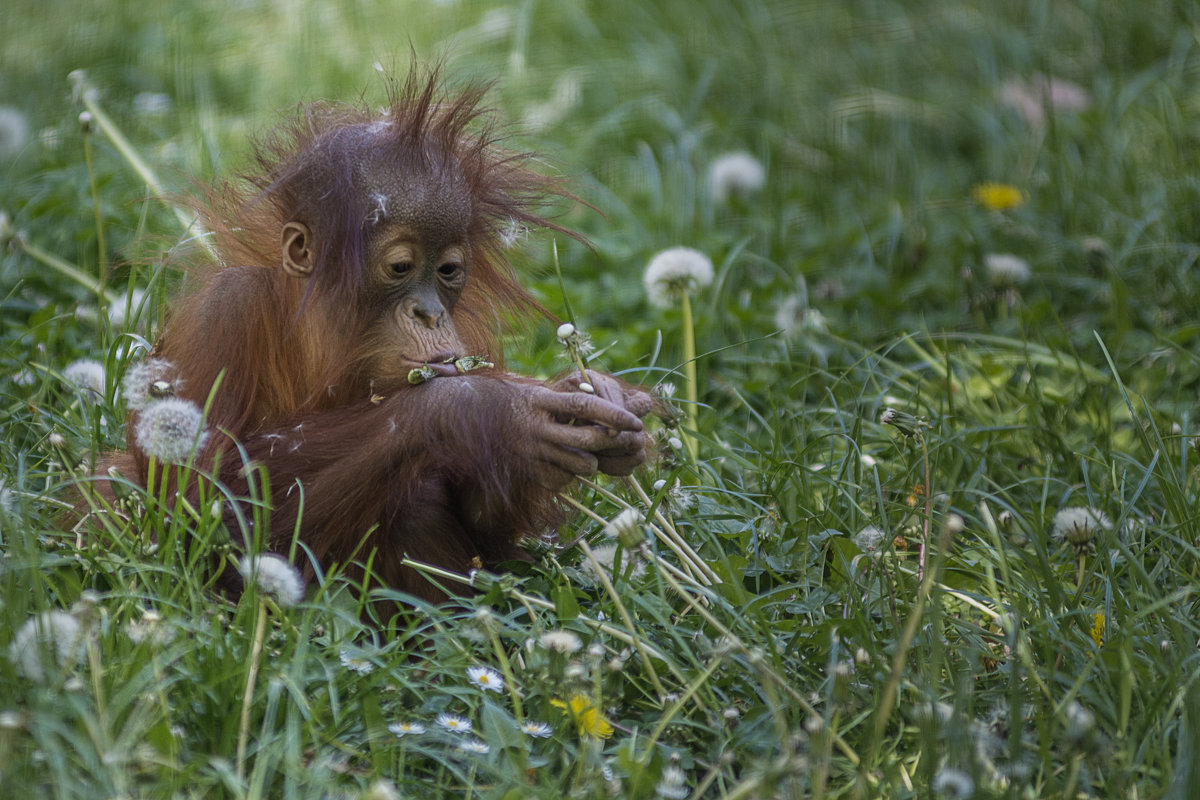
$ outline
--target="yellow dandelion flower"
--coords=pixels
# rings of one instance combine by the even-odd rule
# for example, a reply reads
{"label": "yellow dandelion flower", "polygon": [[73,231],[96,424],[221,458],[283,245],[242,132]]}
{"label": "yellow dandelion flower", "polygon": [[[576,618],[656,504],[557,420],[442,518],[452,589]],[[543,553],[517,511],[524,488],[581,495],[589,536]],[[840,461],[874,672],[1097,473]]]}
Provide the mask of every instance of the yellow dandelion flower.
{"label": "yellow dandelion flower", "polygon": [[1025,193],[1014,185],[992,182],[986,182],[974,186],[971,190],[971,197],[986,208],[993,211],[1006,211],[1020,206],[1026,199]]}
{"label": "yellow dandelion flower", "polygon": [[1094,615],[1094,621],[1090,631],[1090,636],[1098,647],[1102,646],[1106,629],[1106,622],[1104,613],[1100,612]]}
{"label": "yellow dandelion flower", "polygon": [[581,736],[586,735],[601,739],[608,739],[613,733],[613,728],[591,701],[584,694],[574,694],[568,702],[555,699],[550,701],[552,705],[561,709],[573,719]]}

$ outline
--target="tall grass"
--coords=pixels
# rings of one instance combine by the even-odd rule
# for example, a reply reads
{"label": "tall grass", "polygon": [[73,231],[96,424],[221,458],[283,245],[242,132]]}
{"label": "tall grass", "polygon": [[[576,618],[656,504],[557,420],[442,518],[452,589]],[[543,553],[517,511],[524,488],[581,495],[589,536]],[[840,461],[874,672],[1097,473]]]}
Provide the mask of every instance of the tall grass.
{"label": "tall grass", "polygon": [[[1196,9],[1187,3],[767,2],[459,3],[237,5],[9,3],[0,55],[0,104],[19,111],[30,133],[0,129],[0,360],[0,795],[61,797],[770,797],[1187,798],[1200,791],[1197,570],[1197,200]],[[174,193],[238,169],[247,137],[304,98],[382,98],[381,67],[404,71],[411,46],[423,58],[445,57],[451,74],[497,78],[493,98],[519,146],[540,150],[592,206],[563,210],[591,245],[531,235],[517,259],[539,297],[593,336],[601,366],[648,385],[683,382],[685,326],[696,333],[695,460],[664,444],[662,459],[632,480],[581,485],[562,543],[437,609],[382,591],[412,613],[373,621],[362,591],[337,570],[319,575],[301,604],[285,608],[252,592],[233,604],[214,589],[214,563],[233,556],[216,486],[197,509],[132,486],[118,508],[71,515],[99,454],[124,442],[123,371],[153,343],[181,277],[173,267],[192,235],[129,160],[131,151]],[[640,274],[653,253],[682,244],[708,254],[717,276],[683,311],[648,304]],[[727,151],[748,151],[766,166],[765,186],[721,200],[706,170]],[[1021,111],[1006,100],[1041,76],[1071,81],[1087,94],[1085,107]],[[513,368],[544,376],[565,368],[551,329],[513,343]],[[611,548],[601,529],[627,506],[640,510],[646,543]],[[1019,204],[989,209],[971,189],[992,180],[1018,189]],[[82,134],[78,115],[90,104],[129,138],[127,153],[101,128]],[[96,359],[104,379],[90,388],[66,380],[70,363]],[[43,642],[54,610],[68,613],[82,634]],[[1098,521],[1079,535],[1055,517],[1076,506]],[[488,666],[504,681],[499,692],[478,685],[467,669]],[[1023,259],[1029,274],[996,271],[996,254]],[[469,734],[438,724],[442,714],[467,721]],[[451,587],[464,578],[429,569],[429,577]],[[87,70],[74,95],[68,72]]]}

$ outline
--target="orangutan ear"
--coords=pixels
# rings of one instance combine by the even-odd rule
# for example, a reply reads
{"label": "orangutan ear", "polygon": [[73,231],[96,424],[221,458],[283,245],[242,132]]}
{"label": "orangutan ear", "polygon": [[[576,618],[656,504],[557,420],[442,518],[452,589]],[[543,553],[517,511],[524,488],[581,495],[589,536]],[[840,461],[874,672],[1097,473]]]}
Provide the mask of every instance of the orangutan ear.
{"label": "orangutan ear", "polygon": [[315,266],[312,248],[312,236],[308,227],[302,223],[292,221],[285,224],[282,229],[281,239],[282,243],[282,267],[288,275],[298,278],[306,278],[310,276]]}

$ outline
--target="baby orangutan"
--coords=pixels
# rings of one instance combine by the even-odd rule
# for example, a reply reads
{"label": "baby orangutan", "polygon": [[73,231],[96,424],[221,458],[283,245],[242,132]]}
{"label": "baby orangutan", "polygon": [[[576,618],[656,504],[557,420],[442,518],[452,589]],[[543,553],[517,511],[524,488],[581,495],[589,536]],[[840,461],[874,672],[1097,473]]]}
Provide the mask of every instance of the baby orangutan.
{"label": "baby orangutan", "polygon": [[[448,97],[434,76],[412,77],[394,92],[384,114],[323,102],[305,106],[255,149],[253,172],[217,190],[198,208],[219,260],[175,306],[152,356],[171,363],[176,394],[203,406],[216,385],[207,419],[210,436],[196,463],[218,467],[219,478],[239,495],[247,492],[246,464],[235,445],[268,471],[271,493],[269,547],[286,552],[299,519],[300,538],[324,567],[372,558],[374,577],[392,587],[433,601],[445,596],[401,561],[405,555],[459,572],[513,557],[519,537],[540,532],[562,518],[556,497],[580,475],[627,475],[647,458],[642,419],[653,407],[649,395],[612,377],[588,371],[594,394],[580,391],[581,376],[548,383],[504,371],[497,319],[546,313],[515,279],[504,255],[504,232],[525,226],[554,227],[536,211],[543,196],[557,193],[554,181],[527,168],[528,158],[501,151],[479,105],[484,91],[475,87]],[[149,459],[132,438],[117,467],[145,482]]]}

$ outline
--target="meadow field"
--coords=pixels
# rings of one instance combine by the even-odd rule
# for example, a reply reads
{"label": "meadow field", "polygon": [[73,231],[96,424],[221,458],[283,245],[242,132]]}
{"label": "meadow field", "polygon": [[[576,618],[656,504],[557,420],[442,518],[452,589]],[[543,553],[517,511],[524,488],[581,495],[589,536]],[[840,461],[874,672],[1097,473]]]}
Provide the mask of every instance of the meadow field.
{"label": "meadow field", "polygon": [[[607,0],[268,2],[6,0],[0,51],[0,796],[56,798],[833,798],[1200,798],[1200,111],[1200,6],[1181,0]],[[177,201],[246,166],[250,142],[303,102],[325,98],[375,106],[413,65],[439,64],[450,86],[485,80],[509,147],[536,152],[541,170],[564,178],[580,202],[558,202],[555,220],[582,236],[514,230],[513,263],[543,306],[588,337],[591,364],[674,398],[680,422],[654,427],[660,456],[628,480],[598,477],[569,494],[572,514],[555,539],[439,607],[396,596],[410,612],[374,621],[354,583],[335,569],[309,582],[303,598],[256,586],[234,601],[213,588],[220,559],[238,559],[224,515],[159,492],[126,491],[115,510],[80,502],[101,454],[125,446],[129,371],[150,349],[205,238]],[[513,331],[507,367],[545,379],[570,369],[551,321]],[[684,277],[666,292],[647,267],[672,248]],[[430,571],[444,586],[469,578]]]}

